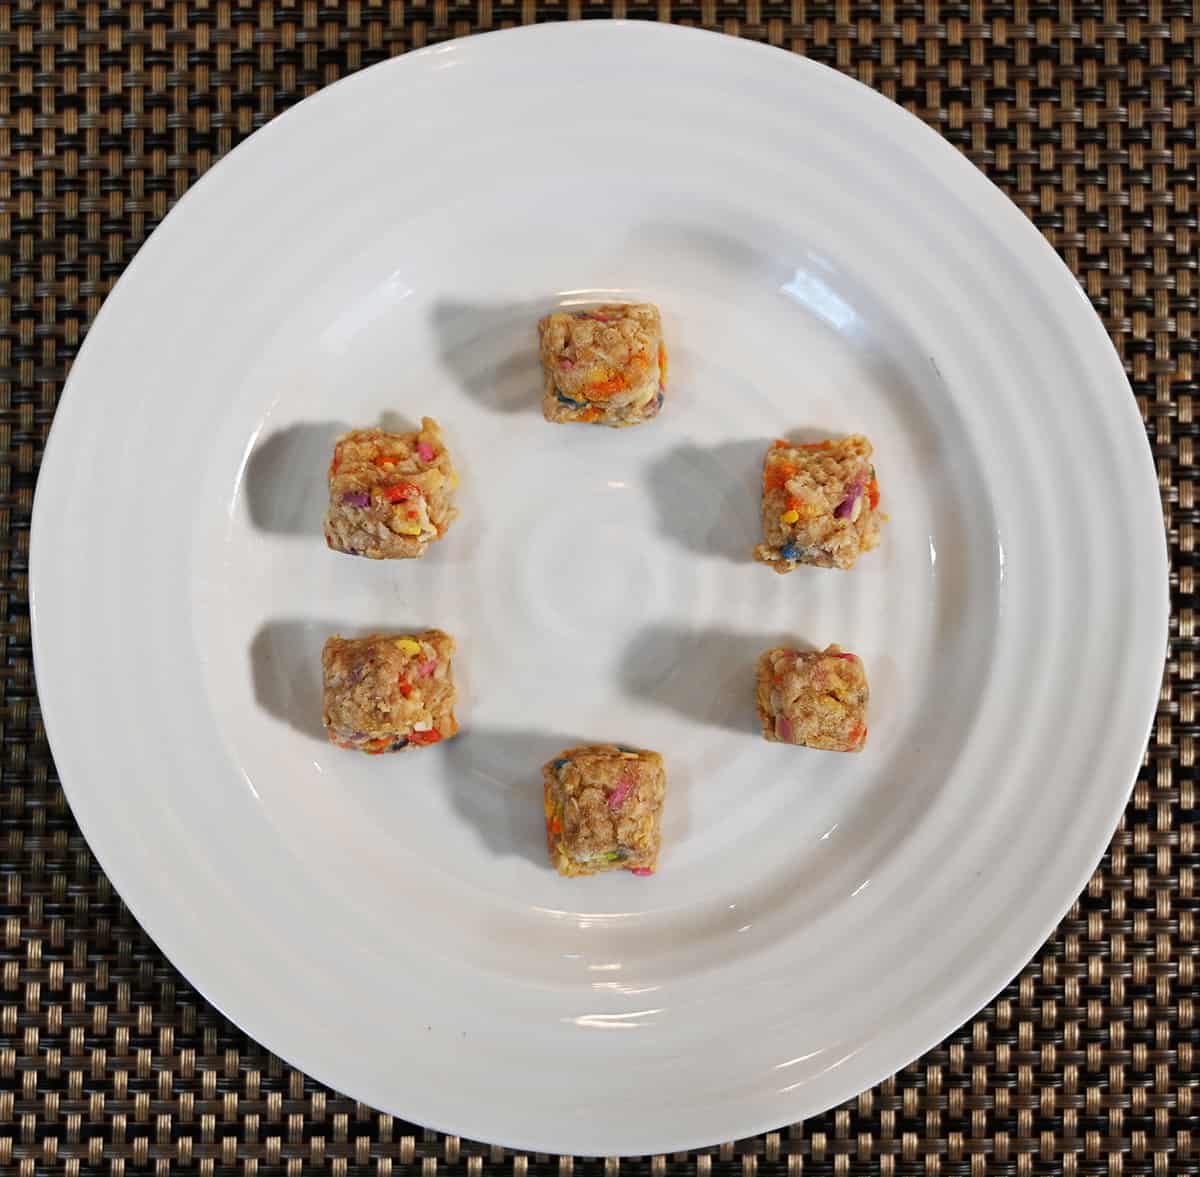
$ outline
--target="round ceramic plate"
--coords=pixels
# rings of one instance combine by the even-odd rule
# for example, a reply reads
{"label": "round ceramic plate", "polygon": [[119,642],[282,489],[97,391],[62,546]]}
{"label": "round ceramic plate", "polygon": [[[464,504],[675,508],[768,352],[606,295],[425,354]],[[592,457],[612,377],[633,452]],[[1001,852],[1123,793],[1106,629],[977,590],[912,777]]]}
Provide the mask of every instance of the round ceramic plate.
{"label": "round ceramic plate", "polygon": [[[269,1048],[338,1089],[426,1126],[527,1148],[583,1154],[670,1151],[765,1130],[829,1107],[904,1065],[988,1001],[1030,957],[1087,880],[1128,796],[1156,701],[1166,635],[1166,563],[1154,471],[1136,408],[1102,327],[1066,269],[1014,207],[930,130],[860,85],[781,51],[666,27],[586,23],[459,40],[363,71],[274,121],[194,188],[137,256],[89,334],[55,423],[36,498],[32,574],[38,684],[57,763],[77,819],[119,892],[168,956],[211,1001]],[[436,415],[462,473],[459,521],[423,561],[373,562],[330,553],[320,534],[333,438],[346,427],[413,422]],[[364,757],[328,745],[321,729],[319,651],[326,636],[437,625],[457,637],[462,735],[404,756]],[[754,563],[761,459],[770,439],[855,431],[873,438],[886,512],[882,543],[850,573],[805,568],[783,578]],[[566,745],[610,739],[661,750],[669,782],[659,875],[562,879],[543,851],[540,765]],[[661,305],[672,364],[667,403],[657,421],[631,430],[551,425],[542,420],[534,320],[551,307],[647,298]],[[766,744],[754,722],[752,665],[762,648],[790,639],[860,652],[872,679],[871,740],[860,756]]]}

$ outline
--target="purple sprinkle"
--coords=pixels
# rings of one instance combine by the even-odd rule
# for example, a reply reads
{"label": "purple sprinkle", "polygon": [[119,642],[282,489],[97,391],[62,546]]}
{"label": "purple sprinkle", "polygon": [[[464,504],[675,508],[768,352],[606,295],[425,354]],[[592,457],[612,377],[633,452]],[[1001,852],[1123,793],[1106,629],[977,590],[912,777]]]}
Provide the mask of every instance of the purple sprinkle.
{"label": "purple sprinkle", "polygon": [[341,500],[344,504],[360,508],[367,508],[370,504],[370,495],[366,492],[349,492],[342,495]]}
{"label": "purple sprinkle", "polygon": [[367,733],[361,731],[357,731],[350,734],[349,739],[354,740],[361,740],[367,738]]}
{"label": "purple sprinkle", "polygon": [[847,487],[847,495],[833,512],[835,518],[846,518],[850,516],[856,502],[863,492],[864,488],[864,481],[861,475]]}

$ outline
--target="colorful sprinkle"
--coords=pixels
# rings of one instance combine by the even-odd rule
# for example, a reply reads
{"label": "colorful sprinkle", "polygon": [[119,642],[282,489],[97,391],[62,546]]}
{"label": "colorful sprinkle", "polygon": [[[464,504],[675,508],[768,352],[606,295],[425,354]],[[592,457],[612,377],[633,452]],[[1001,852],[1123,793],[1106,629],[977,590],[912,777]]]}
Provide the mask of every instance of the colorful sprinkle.
{"label": "colorful sprinkle", "polygon": [[396,647],[403,653],[410,656],[414,656],[420,654],[422,649],[421,644],[416,640],[409,638],[400,638],[395,641]]}
{"label": "colorful sprinkle", "polygon": [[402,750],[408,745],[409,741],[407,738],[400,738],[391,745],[390,751],[394,752]]}
{"label": "colorful sprinkle", "polygon": [[435,671],[438,664],[436,657],[432,657],[418,665],[417,672],[419,678],[429,678]]}
{"label": "colorful sprinkle", "polygon": [[780,515],[780,521],[785,524],[793,524],[797,522],[799,518],[799,512],[793,508]]}
{"label": "colorful sprinkle", "polygon": [[439,741],[443,738],[437,728],[432,728],[427,731],[418,731],[414,730],[409,737],[409,741],[414,744],[421,745],[428,745]]}
{"label": "colorful sprinkle", "polygon": [[635,782],[633,774],[627,771],[622,774],[613,790],[607,799],[607,803],[610,810],[618,810],[626,799]]}
{"label": "colorful sprinkle", "polygon": [[778,554],[785,560],[792,561],[798,559],[800,552],[799,546],[793,544],[788,544],[781,547]]}
{"label": "colorful sprinkle", "polygon": [[558,365],[565,370],[572,370],[575,366],[575,361],[569,357],[564,355],[558,358]]}
{"label": "colorful sprinkle", "polygon": [[631,873],[637,876],[643,876],[641,877],[651,876],[655,873],[655,869],[647,867],[640,867],[631,869]]}
{"label": "colorful sprinkle", "polygon": [[568,761],[564,758],[554,760],[553,767],[556,772],[561,771],[562,768],[567,765]]}
{"label": "colorful sprinkle", "polygon": [[610,377],[590,385],[588,389],[588,396],[593,399],[599,398],[604,399],[628,388],[628,382],[622,374],[616,373]]}
{"label": "colorful sprinkle", "polygon": [[835,518],[844,519],[854,516],[854,509],[863,491],[863,482],[860,477],[848,486],[846,496],[838,505],[833,512]]}
{"label": "colorful sprinkle", "polygon": [[404,535],[417,536],[421,533],[421,527],[419,523],[404,523],[396,525],[395,530]]}
{"label": "colorful sprinkle", "polygon": [[559,390],[556,394],[557,398],[560,402],[572,407],[579,408],[585,407],[585,402],[576,400],[566,396]]}
{"label": "colorful sprinkle", "polygon": [[394,504],[403,501],[419,498],[421,494],[421,489],[412,483],[402,482],[383,489],[382,496],[389,502]]}
{"label": "colorful sprinkle", "polygon": [[867,488],[868,499],[870,508],[874,510],[878,508],[880,497],[878,482],[873,473]]}
{"label": "colorful sprinkle", "polygon": [[410,698],[413,692],[413,686],[402,677],[399,680],[399,688],[401,695],[405,698]]}
{"label": "colorful sprinkle", "polygon": [[370,495],[366,492],[348,492],[341,496],[341,503],[359,508],[367,508],[370,504]]}
{"label": "colorful sprinkle", "polygon": [[776,734],[779,739],[789,743],[793,741],[793,729],[791,721],[785,718],[779,718],[776,722]]}
{"label": "colorful sprinkle", "polygon": [[435,451],[433,447],[429,442],[423,441],[417,443],[416,448],[418,455],[422,462],[429,463],[433,461],[435,456]]}

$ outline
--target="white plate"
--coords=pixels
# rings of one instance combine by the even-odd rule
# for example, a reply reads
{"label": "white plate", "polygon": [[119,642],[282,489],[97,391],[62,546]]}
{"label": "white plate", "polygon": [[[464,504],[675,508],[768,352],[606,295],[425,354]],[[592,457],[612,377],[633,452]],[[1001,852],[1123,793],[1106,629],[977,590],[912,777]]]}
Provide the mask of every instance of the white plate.
{"label": "white plate", "polygon": [[[58,765],[77,819],[120,893],[169,957],[210,1000],[271,1049],[342,1091],[437,1129],[540,1150],[589,1154],[667,1151],[755,1133],[818,1111],[901,1067],[994,996],[1035,950],[1087,879],[1126,800],[1155,705],[1166,635],[1166,562],[1154,472],[1135,405],[1101,325],[1069,274],[1018,211],[934,133],[863,87],[802,59],[734,40],[655,26],[587,23],[460,40],[364,71],[271,123],[192,191],[140,252],[89,335],[55,424],[36,500],[31,576],[39,689]],[[329,443],[344,426],[437,415],[462,470],[461,519],[425,561],[376,563],[328,553],[319,530]],[[368,758],[331,748],[320,732],[318,650],[328,632],[433,624],[458,636],[464,735],[445,746],[399,757]],[[761,451],[779,432],[860,430],[873,436],[889,522],[880,548],[849,574],[813,569],[782,577],[751,563]],[[643,743],[665,753],[670,784],[660,875],[560,880],[543,861],[539,765],[566,744],[583,739]],[[672,357],[669,401],[656,423],[623,432],[543,423],[533,324],[539,311],[598,297],[660,302]],[[862,756],[813,753],[762,742],[753,723],[751,666],[760,649],[787,636],[863,654],[872,682],[871,742]]]}

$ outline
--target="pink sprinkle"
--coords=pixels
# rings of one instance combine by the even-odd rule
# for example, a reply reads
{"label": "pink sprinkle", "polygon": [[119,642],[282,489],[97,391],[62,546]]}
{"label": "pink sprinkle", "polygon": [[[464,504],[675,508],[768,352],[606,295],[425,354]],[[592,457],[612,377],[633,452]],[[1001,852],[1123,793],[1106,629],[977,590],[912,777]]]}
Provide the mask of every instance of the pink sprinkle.
{"label": "pink sprinkle", "polygon": [[637,876],[652,876],[655,872],[654,868],[641,867],[632,869],[631,873]]}
{"label": "pink sprinkle", "polygon": [[590,311],[590,317],[601,322],[608,322],[612,321],[612,317],[600,311]]}
{"label": "pink sprinkle", "polygon": [[793,729],[791,721],[785,718],[779,718],[776,722],[776,734],[778,738],[785,742],[792,742],[793,738]]}
{"label": "pink sprinkle", "polygon": [[855,654],[847,652],[839,652],[833,656],[842,660],[857,661],[857,657]]}
{"label": "pink sprinkle", "polygon": [[622,805],[635,782],[631,773],[627,771],[620,776],[617,784],[608,798],[607,804],[610,810],[616,810]]}
{"label": "pink sprinkle", "polygon": [[431,658],[418,665],[417,669],[418,677],[423,678],[430,677],[436,669],[437,665],[437,658]]}
{"label": "pink sprinkle", "polygon": [[567,356],[560,356],[558,362],[560,367],[566,370],[574,369],[575,362]]}
{"label": "pink sprinkle", "polygon": [[422,441],[417,444],[416,448],[418,455],[422,461],[427,463],[433,461],[435,455],[433,447],[430,443]]}

